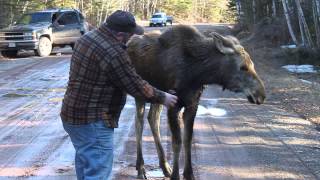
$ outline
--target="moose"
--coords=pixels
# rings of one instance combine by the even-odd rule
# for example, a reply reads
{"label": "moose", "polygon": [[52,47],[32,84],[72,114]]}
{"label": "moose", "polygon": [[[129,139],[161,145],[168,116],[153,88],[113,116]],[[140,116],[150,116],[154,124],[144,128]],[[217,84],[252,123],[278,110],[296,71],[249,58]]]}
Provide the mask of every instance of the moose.
{"label": "moose", "polygon": [[[220,85],[224,89],[239,93],[240,92],[244,93],[250,103],[259,104],[263,104],[265,97],[265,89],[264,84],[254,69],[254,65],[249,55],[234,36],[223,36],[215,32],[211,33],[209,37],[202,35],[195,27],[183,25],[179,25],[167,29],[164,33],[156,32],[146,33],[145,35],[133,36],[128,43],[128,53],[132,62],[138,74],[152,85],[164,91],[168,91],[173,90],[178,97],[178,102],[174,107],[168,108],[167,115],[172,137],[173,161],[173,169],[171,169],[166,157],[160,141],[160,114],[163,106],[156,104],[151,104],[148,116],[148,120],[152,131],[156,146],[159,159],[159,164],[165,176],[175,180],[180,179],[179,170],[179,158],[182,142],[185,150],[185,163],[183,175],[185,179],[190,180],[196,179],[193,173],[191,158],[191,150],[194,120],[201,95],[205,85],[212,84]],[[146,102],[141,99],[135,99],[136,105],[136,121],[135,121],[137,148],[137,156],[136,167],[139,179],[147,179],[142,152],[142,137],[145,107]],[[182,117],[184,128],[184,138],[181,137],[181,128],[179,124],[179,115],[182,108],[185,108]]]}

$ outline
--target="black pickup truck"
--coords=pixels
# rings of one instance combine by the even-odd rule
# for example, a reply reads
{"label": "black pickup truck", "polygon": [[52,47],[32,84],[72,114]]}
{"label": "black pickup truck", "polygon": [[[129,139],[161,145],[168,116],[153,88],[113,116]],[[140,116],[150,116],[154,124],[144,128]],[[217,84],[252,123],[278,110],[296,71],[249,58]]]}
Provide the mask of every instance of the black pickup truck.
{"label": "black pickup truck", "polygon": [[73,9],[49,9],[47,10],[24,14],[18,21],[6,28],[0,30],[0,48],[1,54],[5,57],[12,57],[16,56],[19,50],[34,50],[37,55],[44,57],[50,55],[53,47],[58,46],[62,47],[69,44],[72,48],[78,38],[89,30],[88,24],[85,20],[83,15],[77,10]]}

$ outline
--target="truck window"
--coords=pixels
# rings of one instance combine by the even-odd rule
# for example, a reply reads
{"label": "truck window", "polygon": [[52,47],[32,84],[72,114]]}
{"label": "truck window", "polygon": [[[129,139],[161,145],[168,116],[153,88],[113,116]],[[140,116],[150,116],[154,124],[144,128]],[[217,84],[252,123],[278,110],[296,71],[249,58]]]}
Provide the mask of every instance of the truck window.
{"label": "truck window", "polygon": [[61,25],[75,24],[79,23],[78,22],[77,14],[74,12],[67,12],[61,16],[57,22]]}
{"label": "truck window", "polygon": [[40,13],[35,13],[25,14],[18,20],[17,24],[27,24],[25,25],[29,24],[45,22],[51,22],[51,13],[43,12],[38,12]]}
{"label": "truck window", "polygon": [[161,18],[161,15],[153,15],[152,18]]}

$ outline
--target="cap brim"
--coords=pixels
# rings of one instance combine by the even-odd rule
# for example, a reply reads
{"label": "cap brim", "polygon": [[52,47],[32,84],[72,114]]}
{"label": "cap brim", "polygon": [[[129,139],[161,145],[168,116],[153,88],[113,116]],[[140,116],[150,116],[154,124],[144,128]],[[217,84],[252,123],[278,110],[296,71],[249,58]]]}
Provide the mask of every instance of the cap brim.
{"label": "cap brim", "polygon": [[136,27],[134,29],[133,33],[139,35],[143,35],[144,33],[144,28],[142,26],[136,25]]}

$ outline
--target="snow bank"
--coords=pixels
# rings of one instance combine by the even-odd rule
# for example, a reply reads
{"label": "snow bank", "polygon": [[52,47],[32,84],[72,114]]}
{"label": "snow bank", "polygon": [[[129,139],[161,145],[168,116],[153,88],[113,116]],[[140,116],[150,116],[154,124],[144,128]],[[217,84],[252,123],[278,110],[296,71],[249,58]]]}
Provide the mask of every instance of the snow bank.
{"label": "snow bank", "polygon": [[316,70],[315,70],[313,65],[285,65],[287,66],[282,66],[282,68],[284,68],[288,70],[289,72],[298,73],[315,73],[318,71]]}

